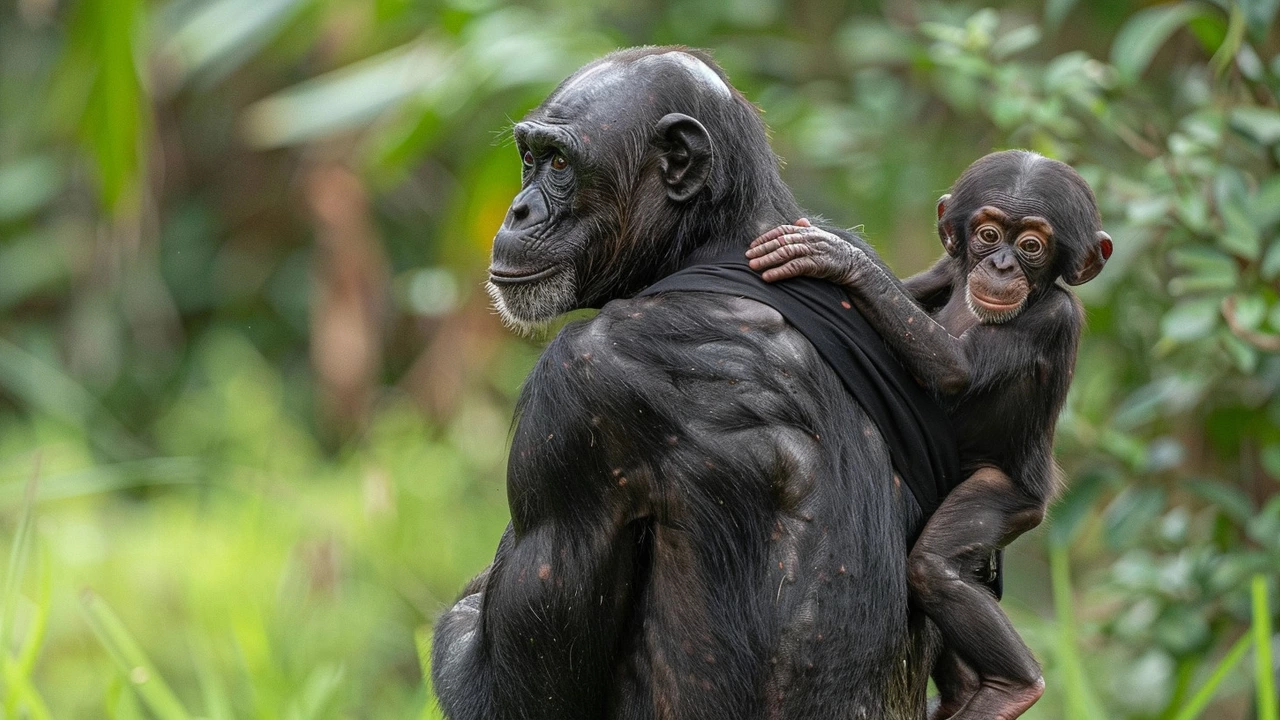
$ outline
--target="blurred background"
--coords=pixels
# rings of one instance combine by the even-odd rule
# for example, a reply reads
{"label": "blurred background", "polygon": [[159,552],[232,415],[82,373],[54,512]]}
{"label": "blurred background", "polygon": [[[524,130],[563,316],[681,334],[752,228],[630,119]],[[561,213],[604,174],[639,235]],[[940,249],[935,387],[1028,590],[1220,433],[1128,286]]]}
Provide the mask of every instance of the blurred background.
{"label": "blurred background", "polygon": [[1081,288],[1090,322],[1056,447],[1068,484],[1049,521],[1011,549],[1005,606],[1046,667],[1048,692],[1027,718],[1275,719],[1273,667],[1280,549],[1280,68],[1277,0],[1142,2],[1131,0],[1011,0],[986,9],[976,2],[780,0],[534,0],[514,6],[482,0],[17,0],[0,4],[0,621],[0,718],[438,718],[422,674],[430,622],[490,558],[507,519],[503,470],[512,403],[540,345],[505,333],[480,292],[491,238],[520,182],[519,161],[502,132],[580,64],[622,45],[681,43],[709,49],[762,110],[800,202],[842,225],[857,225],[902,275],[923,269],[938,253],[932,205],[967,164],[994,148],[1027,147],[1076,165],[1096,189],[1117,252],[1099,279]]}

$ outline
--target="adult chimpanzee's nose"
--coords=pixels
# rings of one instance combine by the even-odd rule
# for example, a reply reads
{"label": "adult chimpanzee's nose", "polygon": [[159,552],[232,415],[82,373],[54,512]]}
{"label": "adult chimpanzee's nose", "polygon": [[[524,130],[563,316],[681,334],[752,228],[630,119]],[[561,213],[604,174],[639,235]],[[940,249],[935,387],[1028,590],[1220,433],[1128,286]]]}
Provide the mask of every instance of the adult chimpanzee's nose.
{"label": "adult chimpanzee's nose", "polygon": [[548,217],[548,208],[543,194],[533,185],[521,191],[513,201],[503,225],[504,229],[516,231],[528,229],[545,221]]}

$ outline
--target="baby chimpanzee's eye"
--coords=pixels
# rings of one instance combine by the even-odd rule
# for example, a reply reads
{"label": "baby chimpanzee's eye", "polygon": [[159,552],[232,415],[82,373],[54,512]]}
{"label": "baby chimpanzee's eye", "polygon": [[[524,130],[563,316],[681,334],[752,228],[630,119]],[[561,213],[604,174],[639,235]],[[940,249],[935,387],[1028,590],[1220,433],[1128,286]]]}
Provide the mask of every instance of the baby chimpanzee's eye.
{"label": "baby chimpanzee's eye", "polygon": [[1019,249],[1026,255],[1033,258],[1037,257],[1043,253],[1044,249],[1044,243],[1036,236],[1024,236],[1019,242]]}

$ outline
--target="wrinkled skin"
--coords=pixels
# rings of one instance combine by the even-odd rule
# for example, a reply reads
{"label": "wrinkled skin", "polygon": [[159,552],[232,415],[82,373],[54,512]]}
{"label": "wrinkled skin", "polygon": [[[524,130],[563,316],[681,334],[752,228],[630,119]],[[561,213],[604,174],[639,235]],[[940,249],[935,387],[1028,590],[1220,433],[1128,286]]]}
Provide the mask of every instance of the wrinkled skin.
{"label": "wrinkled skin", "polygon": [[947,645],[933,674],[942,697],[931,718],[1014,720],[1036,702],[1044,691],[1040,668],[989,590],[993,554],[1041,521],[1054,489],[1051,449],[1053,431],[1073,373],[1083,311],[1071,293],[1056,280],[1078,285],[1095,277],[1111,254],[1112,239],[1102,231],[1093,194],[1069,166],[1021,150],[990,154],[972,165],[938,205],[939,232],[946,254],[932,269],[900,283],[863,249],[803,220],[771,230],[754,239],[746,255],[768,283],[803,276],[824,278],[845,286],[854,302],[919,380],[947,398],[960,439],[962,462],[972,475],[950,494],[925,527],[909,558],[912,598],[941,629]]}

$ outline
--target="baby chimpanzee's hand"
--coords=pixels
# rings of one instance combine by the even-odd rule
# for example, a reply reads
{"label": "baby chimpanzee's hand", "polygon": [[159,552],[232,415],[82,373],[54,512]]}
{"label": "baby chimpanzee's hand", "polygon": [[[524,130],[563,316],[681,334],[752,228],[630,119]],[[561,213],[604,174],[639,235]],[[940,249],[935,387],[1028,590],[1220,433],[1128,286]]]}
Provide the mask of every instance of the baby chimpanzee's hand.
{"label": "baby chimpanzee's hand", "polygon": [[751,268],[762,273],[762,278],[769,283],[799,276],[821,278],[846,286],[855,285],[864,265],[865,253],[840,237],[813,226],[803,217],[794,225],[782,225],[754,239],[746,253]]}

